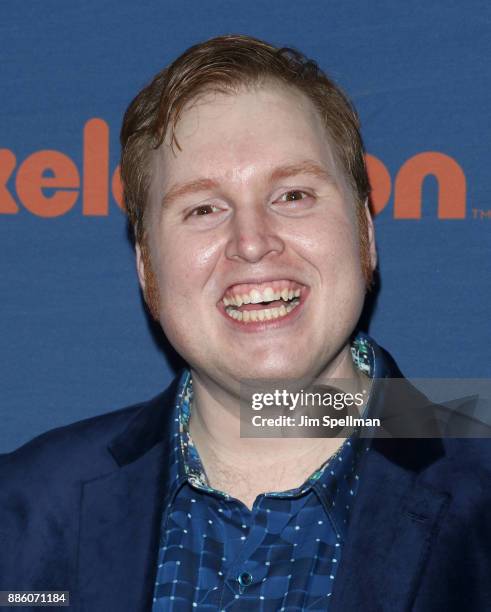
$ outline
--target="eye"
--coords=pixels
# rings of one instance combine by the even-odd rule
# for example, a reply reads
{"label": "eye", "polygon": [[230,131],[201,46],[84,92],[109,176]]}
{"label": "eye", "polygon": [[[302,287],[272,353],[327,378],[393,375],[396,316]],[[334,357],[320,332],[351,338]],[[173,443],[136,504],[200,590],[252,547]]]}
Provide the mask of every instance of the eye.
{"label": "eye", "polygon": [[279,201],[289,202],[294,201],[302,200],[309,196],[304,191],[298,190],[293,190],[287,192],[281,196],[280,195]]}
{"label": "eye", "polygon": [[203,216],[212,214],[212,213],[221,210],[217,206],[210,204],[205,204],[200,206],[199,206],[192,210],[188,215],[189,216]]}
{"label": "eye", "polygon": [[220,223],[227,218],[227,213],[229,209],[228,205],[224,201],[214,199],[211,201],[205,201],[189,206],[189,208],[182,211],[182,216],[183,222],[195,227],[204,229],[212,227]]}
{"label": "eye", "polygon": [[292,189],[281,194],[275,201],[276,204],[280,204],[282,209],[302,209],[311,207],[315,202],[315,198],[313,194],[301,189]]}

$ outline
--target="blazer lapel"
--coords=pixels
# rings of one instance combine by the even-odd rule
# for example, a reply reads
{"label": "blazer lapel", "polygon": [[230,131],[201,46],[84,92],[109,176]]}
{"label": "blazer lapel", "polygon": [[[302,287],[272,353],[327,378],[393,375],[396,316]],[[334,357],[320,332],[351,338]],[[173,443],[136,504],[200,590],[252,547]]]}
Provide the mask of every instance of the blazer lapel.
{"label": "blazer lapel", "polygon": [[[367,612],[407,612],[412,608],[426,563],[443,516],[450,503],[450,495],[443,491],[438,491],[424,483],[424,471],[444,456],[444,448],[435,419],[435,413],[430,401],[406,380],[389,354],[372,342],[376,358],[375,380],[368,409],[371,417],[381,417],[386,436],[373,439],[360,471],[360,485],[354,505],[347,536],[334,586],[330,609],[334,612],[362,611]],[[406,419],[403,424],[398,421],[397,435],[408,431],[408,438],[394,437],[391,431],[394,407],[398,418]],[[419,431],[433,437],[420,437]],[[391,384],[392,379],[398,379],[397,384]]]}
{"label": "blazer lapel", "polygon": [[[428,556],[441,519],[450,501],[449,495],[426,486],[417,478],[422,462],[432,463],[442,452],[442,441],[433,439],[419,440],[380,440],[374,440],[372,449],[367,455],[360,477],[360,487],[354,507],[331,602],[331,609],[335,612],[362,610],[366,612],[403,612],[411,609]],[[403,466],[397,463],[397,457],[404,457],[408,464]],[[411,464],[411,456],[417,464],[417,471]]]}
{"label": "blazer lapel", "polygon": [[142,408],[123,433],[112,442],[108,449],[119,466],[115,471],[82,484],[77,596],[72,598],[74,607],[79,602],[78,612],[106,612],[113,609],[122,612],[145,612],[151,610],[157,565],[160,530],[165,494],[168,488],[167,478],[169,452],[167,435],[175,388],[175,383],[166,392]]}

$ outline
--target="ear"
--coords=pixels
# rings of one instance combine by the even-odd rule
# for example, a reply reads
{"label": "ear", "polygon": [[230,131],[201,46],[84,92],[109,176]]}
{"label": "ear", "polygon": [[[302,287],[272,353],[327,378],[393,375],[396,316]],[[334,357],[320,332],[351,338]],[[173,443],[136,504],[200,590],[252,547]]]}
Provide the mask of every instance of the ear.
{"label": "ear", "polygon": [[365,201],[365,213],[367,220],[368,236],[369,242],[369,246],[370,262],[371,270],[374,271],[377,265],[377,254],[376,247],[374,226],[372,217],[369,206],[368,197]]}
{"label": "ear", "polygon": [[142,254],[142,250],[139,244],[137,243],[135,248],[136,252],[136,265],[139,282],[143,293],[145,295],[146,286],[145,279],[145,271],[144,258]]}

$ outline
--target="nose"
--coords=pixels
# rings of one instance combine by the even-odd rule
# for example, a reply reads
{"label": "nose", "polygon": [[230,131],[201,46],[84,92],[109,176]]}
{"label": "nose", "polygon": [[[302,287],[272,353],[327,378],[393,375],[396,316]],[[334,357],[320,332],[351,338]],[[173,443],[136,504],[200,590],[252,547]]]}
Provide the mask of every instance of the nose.
{"label": "nose", "polygon": [[251,263],[256,263],[269,254],[281,254],[285,247],[284,243],[278,232],[277,224],[268,216],[267,212],[259,207],[250,206],[236,209],[230,225],[230,233],[225,252],[228,259],[241,260]]}

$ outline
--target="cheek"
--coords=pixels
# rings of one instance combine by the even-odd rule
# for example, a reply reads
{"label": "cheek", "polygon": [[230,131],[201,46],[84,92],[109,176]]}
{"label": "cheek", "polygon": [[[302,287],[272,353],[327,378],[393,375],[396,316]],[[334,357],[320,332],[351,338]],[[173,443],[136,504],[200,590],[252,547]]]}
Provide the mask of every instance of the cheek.
{"label": "cheek", "polygon": [[186,235],[178,232],[163,232],[159,238],[156,250],[156,267],[162,303],[173,304],[178,302],[182,306],[192,304],[191,300],[196,301],[202,294],[208,280],[215,266],[219,250],[219,241],[214,241],[211,237]]}
{"label": "cheek", "polygon": [[298,228],[294,238],[297,250],[304,258],[309,259],[318,270],[322,277],[338,278],[340,274],[357,277],[361,276],[360,248],[359,250],[358,232],[349,219],[338,219],[315,223],[308,228]]}

